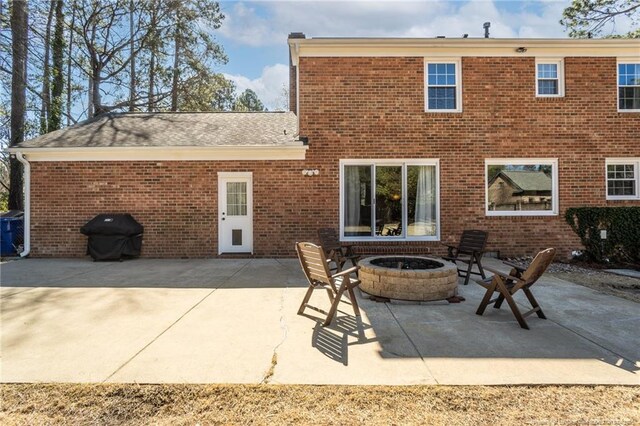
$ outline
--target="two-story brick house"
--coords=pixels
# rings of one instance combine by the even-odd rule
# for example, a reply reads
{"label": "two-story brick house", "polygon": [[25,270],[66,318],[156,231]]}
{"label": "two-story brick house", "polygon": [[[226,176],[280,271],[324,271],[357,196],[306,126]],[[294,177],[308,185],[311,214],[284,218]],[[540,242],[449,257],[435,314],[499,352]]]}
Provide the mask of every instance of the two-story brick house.
{"label": "two-story brick house", "polygon": [[[77,231],[91,216],[104,211],[128,211],[146,226],[143,254],[152,257],[205,257],[232,252],[252,253],[257,256],[294,256],[294,241],[315,240],[318,227],[338,227],[342,239],[395,251],[441,251],[440,241],[455,241],[464,228],[486,229],[490,232],[489,248],[507,256],[534,252],[552,245],[566,255],[581,245],[562,217],[566,208],[575,206],[640,205],[640,40],[501,39],[308,39],[296,32],[290,37],[291,73],[290,107],[293,113],[235,114],[118,114],[31,140],[11,150],[29,162],[31,183],[31,250],[37,256],[81,256],[85,239]],[[497,176],[518,182],[518,201],[501,204],[489,187]]]}

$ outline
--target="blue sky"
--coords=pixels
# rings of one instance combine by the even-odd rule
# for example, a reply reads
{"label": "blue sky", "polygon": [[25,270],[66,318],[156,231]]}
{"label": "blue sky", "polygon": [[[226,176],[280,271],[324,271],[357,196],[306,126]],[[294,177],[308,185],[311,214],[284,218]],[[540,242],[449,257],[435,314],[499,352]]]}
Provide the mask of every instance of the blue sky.
{"label": "blue sky", "polygon": [[249,88],[255,91],[271,110],[282,106],[282,86],[288,84],[288,53],[286,39],[288,32],[302,31],[309,37],[434,37],[439,35],[458,37],[467,32],[470,37],[483,37],[482,23],[491,21],[491,37],[566,37],[566,33],[558,22],[565,7],[569,4],[569,0],[535,0],[524,1],[470,0],[460,1],[430,0],[426,1],[386,1],[382,2],[360,1],[222,1],[221,6],[226,17],[222,27],[217,33],[217,38],[224,47],[229,57],[229,63],[217,70],[224,73],[237,84],[239,91]]}

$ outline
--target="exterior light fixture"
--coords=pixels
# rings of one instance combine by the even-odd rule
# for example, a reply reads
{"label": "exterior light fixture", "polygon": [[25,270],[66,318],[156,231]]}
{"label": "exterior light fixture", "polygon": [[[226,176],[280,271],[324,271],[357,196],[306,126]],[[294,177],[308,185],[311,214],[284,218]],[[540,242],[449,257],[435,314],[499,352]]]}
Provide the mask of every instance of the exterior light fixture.
{"label": "exterior light fixture", "polygon": [[514,50],[519,53],[523,53],[527,51],[527,48],[525,47],[518,47],[518,48]]}
{"label": "exterior light fixture", "polygon": [[302,175],[305,176],[313,176],[321,174],[319,173],[321,172],[317,169],[303,169],[302,171]]}

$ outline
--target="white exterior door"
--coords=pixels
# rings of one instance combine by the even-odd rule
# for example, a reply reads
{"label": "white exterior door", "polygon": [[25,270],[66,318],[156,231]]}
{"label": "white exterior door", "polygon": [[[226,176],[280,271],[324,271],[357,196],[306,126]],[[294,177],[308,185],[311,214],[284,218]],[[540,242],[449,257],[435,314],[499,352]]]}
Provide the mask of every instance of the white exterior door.
{"label": "white exterior door", "polygon": [[253,253],[253,222],[252,199],[252,172],[218,172],[218,254],[227,253]]}

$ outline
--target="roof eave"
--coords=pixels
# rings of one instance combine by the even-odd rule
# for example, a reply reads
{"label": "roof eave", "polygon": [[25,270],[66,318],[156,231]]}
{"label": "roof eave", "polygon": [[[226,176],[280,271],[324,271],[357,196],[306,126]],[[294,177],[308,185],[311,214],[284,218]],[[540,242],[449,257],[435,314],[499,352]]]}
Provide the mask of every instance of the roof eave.
{"label": "roof eave", "polygon": [[293,64],[297,65],[299,57],[366,57],[421,56],[467,56],[486,57],[490,56],[555,57],[590,56],[601,57],[640,57],[640,40],[636,39],[541,39],[509,38],[505,39],[465,38],[448,39],[444,38],[305,38],[305,39],[288,39]]}
{"label": "roof eave", "polygon": [[30,161],[186,161],[211,161],[262,160],[304,160],[309,146],[298,144],[288,144],[270,146],[258,145],[224,146],[209,146],[133,147],[12,147],[6,150],[10,153],[21,152]]}

